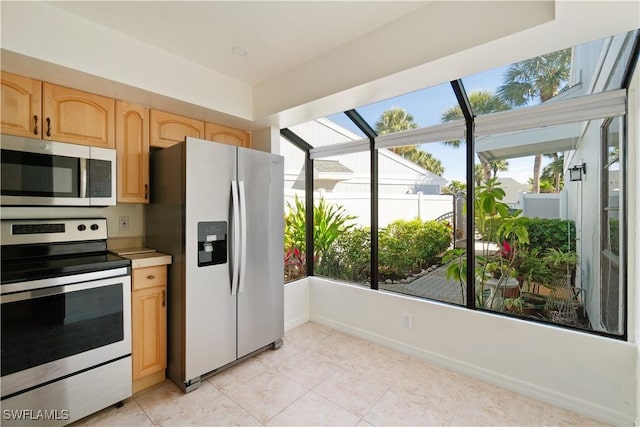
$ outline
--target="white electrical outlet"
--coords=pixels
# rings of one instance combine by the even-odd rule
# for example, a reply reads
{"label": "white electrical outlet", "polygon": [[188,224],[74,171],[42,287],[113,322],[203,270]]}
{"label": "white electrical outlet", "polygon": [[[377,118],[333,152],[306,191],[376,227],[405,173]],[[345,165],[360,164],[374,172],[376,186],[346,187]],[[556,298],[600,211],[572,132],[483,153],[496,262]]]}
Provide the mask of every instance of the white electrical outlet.
{"label": "white electrical outlet", "polygon": [[129,217],[127,216],[120,216],[119,219],[119,230],[122,231],[128,231],[129,229]]}
{"label": "white electrical outlet", "polygon": [[410,329],[412,328],[412,315],[410,314],[406,314],[405,312],[402,317],[402,323],[403,327]]}

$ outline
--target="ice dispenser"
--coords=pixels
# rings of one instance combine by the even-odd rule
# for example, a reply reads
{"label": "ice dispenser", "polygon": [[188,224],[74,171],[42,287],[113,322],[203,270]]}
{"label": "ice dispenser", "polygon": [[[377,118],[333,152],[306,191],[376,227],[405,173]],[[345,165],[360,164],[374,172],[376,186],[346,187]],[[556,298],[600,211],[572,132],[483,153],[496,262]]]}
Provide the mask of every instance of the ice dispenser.
{"label": "ice dispenser", "polygon": [[219,264],[225,264],[227,261],[227,221],[217,221],[215,222],[198,222],[198,267]]}

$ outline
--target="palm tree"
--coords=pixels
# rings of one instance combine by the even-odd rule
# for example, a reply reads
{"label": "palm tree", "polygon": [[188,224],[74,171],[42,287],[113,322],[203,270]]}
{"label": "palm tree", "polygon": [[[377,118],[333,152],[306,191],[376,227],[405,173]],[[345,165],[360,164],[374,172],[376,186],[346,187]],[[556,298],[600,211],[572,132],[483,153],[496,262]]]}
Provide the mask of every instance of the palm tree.
{"label": "palm tree", "polygon": [[[402,108],[398,107],[394,107],[385,110],[375,124],[376,132],[381,135],[418,128],[418,124],[416,124],[412,115]],[[444,168],[441,162],[429,153],[422,150],[416,145],[411,145],[400,147],[394,147],[389,150],[413,162],[437,175],[442,175],[444,172]]]}
{"label": "palm tree", "polygon": [[376,131],[378,135],[381,135],[418,128],[418,126],[415,122],[413,116],[404,109],[399,107],[392,107],[382,112],[383,113],[375,124]]}
{"label": "palm tree", "polygon": [[509,166],[509,165],[508,161],[504,160],[495,160],[493,161],[489,161],[489,166],[492,172],[492,177],[494,178],[496,177],[498,172],[507,171]]}
{"label": "palm tree", "polygon": [[440,160],[436,159],[432,154],[418,148],[404,157],[423,168],[435,174],[440,176],[444,173],[445,169]]}
{"label": "palm tree", "polygon": [[447,186],[443,187],[442,192],[444,194],[450,194],[454,195],[466,191],[466,184],[460,181],[454,180],[452,180]]}
{"label": "palm tree", "polygon": [[[468,95],[470,104],[474,114],[479,115],[502,111],[510,109],[509,104],[497,96],[488,91],[473,91]],[[441,121],[446,122],[456,120],[465,119],[459,104],[446,109],[441,116]],[[487,180],[491,178],[491,168],[488,162],[481,157],[479,157],[483,175],[483,180]],[[461,146],[462,140],[453,140],[447,141],[444,144],[457,148]]]}
{"label": "palm tree", "polygon": [[541,175],[541,181],[546,180],[552,182],[556,193],[562,189],[563,185],[564,156],[558,156],[558,153],[554,153],[550,154],[545,154],[545,156],[550,157],[554,160],[543,168]]}
{"label": "palm tree", "polygon": [[[391,107],[383,112],[379,119],[375,122],[375,129],[378,135],[383,135],[418,128],[418,125],[414,122],[414,117],[401,107]],[[408,146],[391,148],[390,150],[399,155],[406,157],[417,150],[417,145],[410,145]]]}
{"label": "palm tree", "polygon": [[[566,82],[569,76],[570,68],[571,48],[559,51],[518,62],[511,65],[506,71],[503,77],[503,85],[498,88],[497,93],[501,99],[513,106],[522,106],[537,99],[542,103],[550,99],[558,93],[562,84]],[[532,191],[536,193],[540,192],[540,175],[542,154],[536,154],[534,161]]]}

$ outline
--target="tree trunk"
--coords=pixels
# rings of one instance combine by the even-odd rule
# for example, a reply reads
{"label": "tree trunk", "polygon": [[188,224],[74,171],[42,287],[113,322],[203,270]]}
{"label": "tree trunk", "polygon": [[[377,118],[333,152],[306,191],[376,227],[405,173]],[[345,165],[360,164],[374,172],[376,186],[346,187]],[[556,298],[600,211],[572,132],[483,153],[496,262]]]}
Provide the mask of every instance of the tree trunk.
{"label": "tree trunk", "polygon": [[483,172],[484,180],[487,181],[491,179],[492,177],[492,173],[491,168],[489,163],[481,157],[478,156]]}
{"label": "tree trunk", "polygon": [[536,154],[534,160],[533,172],[532,187],[532,193],[540,193],[540,182],[541,166],[542,154]]}

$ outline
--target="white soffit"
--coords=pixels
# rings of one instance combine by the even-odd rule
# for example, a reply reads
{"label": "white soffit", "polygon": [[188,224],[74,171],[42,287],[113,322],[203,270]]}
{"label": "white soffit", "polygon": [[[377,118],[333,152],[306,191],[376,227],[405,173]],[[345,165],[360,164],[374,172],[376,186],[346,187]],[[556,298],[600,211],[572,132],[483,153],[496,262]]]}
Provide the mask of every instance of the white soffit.
{"label": "white soffit", "polygon": [[377,149],[397,147],[427,143],[439,142],[455,140],[461,140],[465,138],[465,120],[457,120],[424,128],[398,132],[377,137],[375,143],[375,148]]}
{"label": "white soffit", "polygon": [[576,145],[581,134],[583,122],[575,122],[550,127],[526,130],[481,137],[476,140],[476,151],[479,156],[488,161],[521,157],[554,152],[561,152],[575,149]]}
{"label": "white soffit", "polygon": [[475,119],[475,136],[478,137],[528,129],[538,128],[614,116],[624,115],[626,110],[626,90],[619,90],[584,96],[562,101],[544,103],[536,106],[528,107],[480,116]]}

